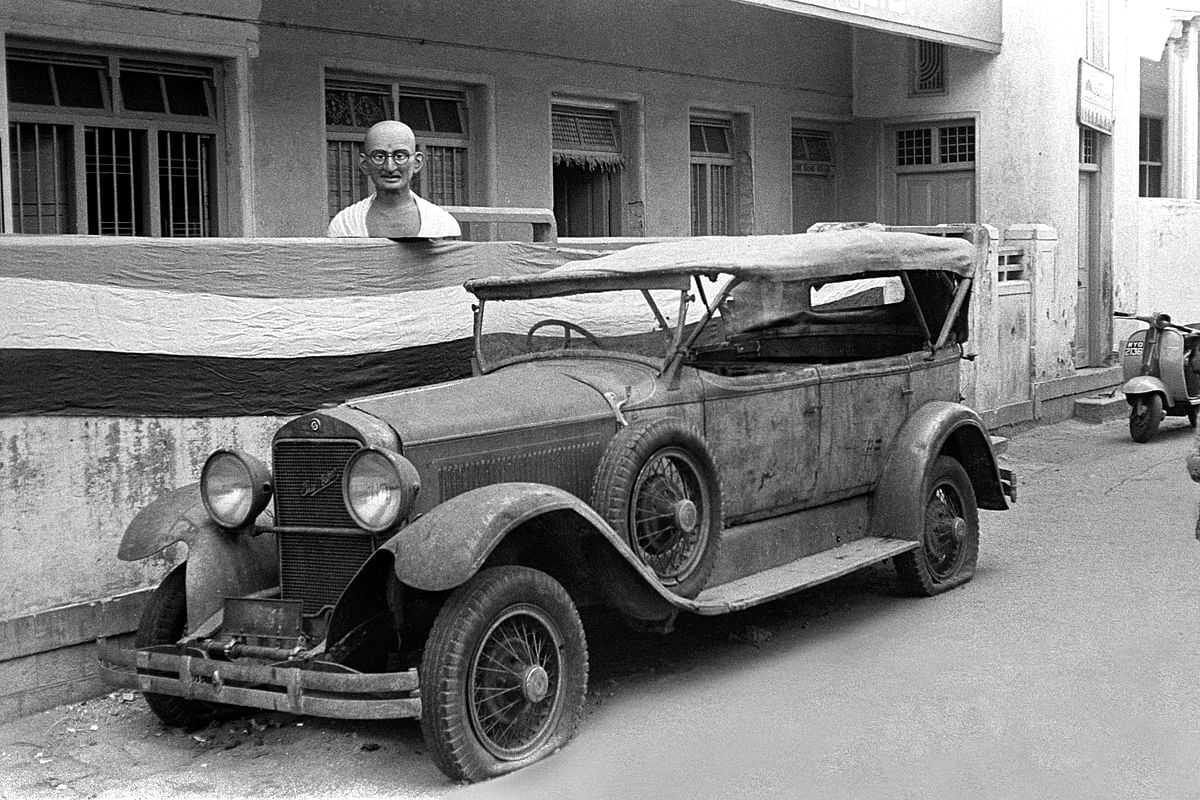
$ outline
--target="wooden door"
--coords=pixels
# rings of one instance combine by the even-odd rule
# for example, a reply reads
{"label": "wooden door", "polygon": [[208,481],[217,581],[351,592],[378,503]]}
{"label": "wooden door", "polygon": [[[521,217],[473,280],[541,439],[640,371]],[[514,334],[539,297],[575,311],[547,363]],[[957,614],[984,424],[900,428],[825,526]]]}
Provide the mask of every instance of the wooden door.
{"label": "wooden door", "polygon": [[897,225],[932,225],[946,223],[975,222],[975,172],[970,170],[934,172],[902,173],[897,175]]}

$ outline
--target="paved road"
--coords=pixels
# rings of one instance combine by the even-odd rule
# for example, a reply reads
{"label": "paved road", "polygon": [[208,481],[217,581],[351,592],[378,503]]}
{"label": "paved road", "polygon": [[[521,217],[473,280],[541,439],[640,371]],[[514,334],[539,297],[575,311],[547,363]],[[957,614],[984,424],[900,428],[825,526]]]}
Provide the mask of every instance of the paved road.
{"label": "paved road", "polygon": [[1171,421],[1149,446],[1130,443],[1122,420],[1097,426],[1068,422],[1023,433],[1010,440],[1008,459],[1020,472],[1021,503],[1010,513],[982,515],[981,564],[973,583],[935,599],[910,599],[894,595],[890,571],[882,567],[749,612],[713,619],[688,619],[668,638],[635,634],[603,617],[588,619],[593,684],[586,718],[575,740],[554,757],[510,776],[471,787],[451,785],[427,762],[416,725],[340,723],[263,714],[189,734],[160,728],[138,699],[117,695],[0,725],[0,798],[158,796],[552,798],[927,798],[1191,798],[1200,796],[1200,549],[1193,532],[1200,490],[1183,472],[1191,432]]}

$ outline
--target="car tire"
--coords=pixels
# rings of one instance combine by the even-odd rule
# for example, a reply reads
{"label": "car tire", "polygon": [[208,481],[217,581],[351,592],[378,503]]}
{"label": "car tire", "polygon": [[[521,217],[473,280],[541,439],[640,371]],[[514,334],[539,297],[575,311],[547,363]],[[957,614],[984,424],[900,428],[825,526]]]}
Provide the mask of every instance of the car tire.
{"label": "car tire", "polygon": [[1131,406],[1129,421],[1129,432],[1133,441],[1139,443],[1146,443],[1152,440],[1158,432],[1163,415],[1163,407],[1161,395],[1152,393],[1137,396]]}
{"label": "car tire", "polygon": [[568,743],[576,730],[584,705],[588,675],[588,658],[584,631],[576,607],[565,589],[547,573],[521,566],[502,566],[483,570],[453,592],[438,614],[427,641],[421,663],[422,730],[433,761],[448,776],[457,780],[477,781],[516,770],[546,756]]}
{"label": "car tire", "polygon": [[[183,636],[187,620],[186,583],[186,562],[170,572],[152,594],[144,607],[135,638],[135,647],[141,648],[175,644]],[[151,710],[165,725],[191,730],[202,727],[212,721],[220,711],[227,711],[232,708],[174,696],[147,692],[143,695]]]}
{"label": "car tire", "polygon": [[653,571],[662,585],[681,597],[694,598],[704,588],[718,560],[722,528],[720,486],[716,465],[698,432],[678,419],[666,418],[625,427],[611,440],[595,473],[591,505],[631,547],[635,555]]}
{"label": "car tire", "polygon": [[978,512],[975,495],[969,477],[960,462],[948,456],[938,456],[928,469],[923,484],[924,509],[918,539],[921,546],[896,557],[894,561],[900,588],[906,593],[919,596],[932,596],[963,584],[973,577],[977,561],[979,544]]}

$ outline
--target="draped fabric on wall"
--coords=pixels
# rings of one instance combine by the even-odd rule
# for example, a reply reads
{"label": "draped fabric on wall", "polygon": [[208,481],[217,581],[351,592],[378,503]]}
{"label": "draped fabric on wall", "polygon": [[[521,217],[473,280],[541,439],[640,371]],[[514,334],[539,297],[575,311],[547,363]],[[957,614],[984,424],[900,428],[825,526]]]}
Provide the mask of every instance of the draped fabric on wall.
{"label": "draped fabric on wall", "polygon": [[0,237],[0,416],[37,414],[213,417],[296,413],[357,396],[469,376],[472,327],[471,297],[461,286],[470,277],[536,273],[589,254],[560,251],[550,247],[523,243],[300,239],[168,239],[67,236],[35,237]]}

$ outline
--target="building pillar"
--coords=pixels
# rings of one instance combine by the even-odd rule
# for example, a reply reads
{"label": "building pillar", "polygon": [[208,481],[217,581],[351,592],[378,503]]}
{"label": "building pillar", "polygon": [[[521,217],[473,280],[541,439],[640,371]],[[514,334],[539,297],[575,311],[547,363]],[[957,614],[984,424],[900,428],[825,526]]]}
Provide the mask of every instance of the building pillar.
{"label": "building pillar", "polygon": [[1168,67],[1168,115],[1164,151],[1167,196],[1186,199],[1197,199],[1197,174],[1200,149],[1198,142],[1198,116],[1200,112],[1200,63],[1198,59],[1198,29],[1195,20],[1182,23],[1179,37],[1172,36],[1167,49]]}

